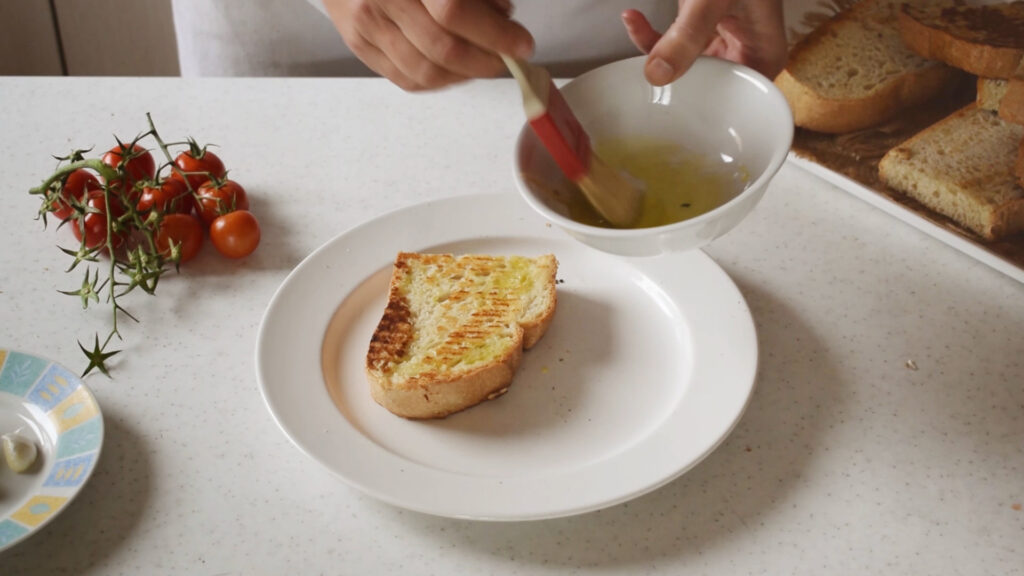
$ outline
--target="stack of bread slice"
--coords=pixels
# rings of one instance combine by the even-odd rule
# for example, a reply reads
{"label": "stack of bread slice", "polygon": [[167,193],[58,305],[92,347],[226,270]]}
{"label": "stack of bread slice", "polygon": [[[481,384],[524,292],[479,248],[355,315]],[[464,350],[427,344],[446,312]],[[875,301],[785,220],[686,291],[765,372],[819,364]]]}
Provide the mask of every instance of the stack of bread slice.
{"label": "stack of bread slice", "polygon": [[[868,105],[856,87],[861,85],[866,57],[882,50],[889,56],[871,78],[885,76],[872,88],[888,105],[889,117],[919,105],[947,89],[936,70],[976,76],[978,88],[976,101],[917,133],[885,154],[878,165],[878,176],[886,186],[908,196],[989,241],[1024,233],[1024,0],[977,5],[926,0],[863,0],[823,25],[793,49],[787,70],[775,80],[790,102],[798,127],[824,132],[845,132],[871,127],[887,119]],[[792,79],[804,77],[801,86],[828,85],[846,69],[849,80],[836,96],[819,87],[812,90],[816,98],[807,99],[792,87]],[[863,28],[875,31],[877,42],[858,50],[847,48],[840,59],[833,53],[852,39],[864,42]],[[849,118],[824,122],[815,118],[824,104]],[[829,63],[830,71],[815,70],[806,62]],[[846,105],[845,110],[835,103],[836,99]]]}
{"label": "stack of bread slice", "polygon": [[889,186],[907,194],[989,240],[995,240],[1024,232],[1024,192],[1014,166],[1024,141],[1024,126],[1011,120],[1022,116],[1013,103],[1021,78],[1017,76],[1024,65],[1024,1],[988,5],[904,4],[899,11],[899,26],[904,43],[917,54],[936,60],[978,76],[980,84],[996,84],[995,90],[980,89],[977,101],[918,134],[885,155],[879,165],[879,177]]}

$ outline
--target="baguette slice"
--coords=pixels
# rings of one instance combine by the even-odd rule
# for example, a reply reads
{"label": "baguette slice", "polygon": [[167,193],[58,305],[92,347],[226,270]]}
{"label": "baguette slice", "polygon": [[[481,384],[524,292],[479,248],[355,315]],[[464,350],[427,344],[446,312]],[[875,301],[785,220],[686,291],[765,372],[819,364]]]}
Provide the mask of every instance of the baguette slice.
{"label": "baguette slice", "polygon": [[913,53],[902,44],[897,24],[897,14],[900,0],[863,0],[819,26],[793,47],[786,67],[774,81],[793,109],[795,125],[819,132],[844,133],[871,127],[893,118],[904,109],[926,101],[954,83],[958,78],[958,72],[940,63],[925,59]]}
{"label": "baguette slice", "polygon": [[888,152],[879,163],[879,176],[886,185],[909,196],[989,240],[997,240],[1024,231],[1024,189],[1017,185],[1013,167],[1019,144],[1024,135],[1024,127],[1002,121],[996,113],[980,109],[971,104],[927,128]]}
{"label": "baguette slice", "polygon": [[951,5],[947,3],[927,5],[915,4],[904,5],[899,12],[899,28],[904,42],[914,52],[924,57],[944,62],[952,66],[982,77],[993,78],[1010,78],[1024,58],[1024,0],[1014,2],[983,5]]}
{"label": "baguette slice", "polygon": [[390,284],[387,306],[370,342],[366,366],[372,397],[389,411],[407,418],[441,418],[501,395],[508,389],[525,348],[530,348],[542,337],[553,317],[556,304],[556,280],[557,262],[553,254],[536,257],[399,253],[396,259]]}

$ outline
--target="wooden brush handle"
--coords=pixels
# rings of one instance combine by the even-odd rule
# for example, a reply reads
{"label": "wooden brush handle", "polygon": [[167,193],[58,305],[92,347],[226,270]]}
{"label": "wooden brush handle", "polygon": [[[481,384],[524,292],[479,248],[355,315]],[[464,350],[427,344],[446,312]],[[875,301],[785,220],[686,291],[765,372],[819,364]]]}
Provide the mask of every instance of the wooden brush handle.
{"label": "wooden brush handle", "polygon": [[532,65],[524,61],[502,55],[504,62],[518,82],[522,93],[524,110],[532,128],[561,169],[570,180],[577,182],[590,171],[591,148],[589,137],[553,83],[547,70],[542,67]]}

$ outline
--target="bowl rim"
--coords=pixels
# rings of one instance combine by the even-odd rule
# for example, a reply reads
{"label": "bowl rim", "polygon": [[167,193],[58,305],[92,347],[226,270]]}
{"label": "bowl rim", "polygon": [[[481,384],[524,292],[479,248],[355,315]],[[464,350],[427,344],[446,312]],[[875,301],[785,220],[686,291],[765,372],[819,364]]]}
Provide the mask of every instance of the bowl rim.
{"label": "bowl rim", "polygon": [[[700,55],[690,68],[712,66],[721,67],[745,77],[763,89],[770,100],[774,100],[789,120],[783,124],[788,127],[785,133],[786,144],[773,151],[768,163],[759,176],[732,199],[709,211],[694,217],[664,225],[641,228],[607,228],[581,223],[552,210],[528,187],[520,169],[520,152],[523,141],[531,131],[528,121],[523,123],[515,141],[513,159],[514,177],[519,193],[530,206],[549,220],[570,232],[606,238],[628,239],[673,232],[678,229],[694,227],[716,218],[742,202],[751,195],[761,192],[785,162],[791,149],[795,130],[791,108],[781,92],[770,79],[759,72],[741,64],[715,57]],[[560,90],[571,84],[597,74],[609,67],[631,65],[635,62],[646,61],[647,57],[642,55],[611,62],[588,71],[561,85]]]}

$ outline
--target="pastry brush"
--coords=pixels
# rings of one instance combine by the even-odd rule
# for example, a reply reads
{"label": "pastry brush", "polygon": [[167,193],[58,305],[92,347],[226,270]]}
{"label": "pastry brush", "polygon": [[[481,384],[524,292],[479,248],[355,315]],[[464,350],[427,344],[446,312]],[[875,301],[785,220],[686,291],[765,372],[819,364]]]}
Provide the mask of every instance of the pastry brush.
{"label": "pastry brush", "polygon": [[639,218],[644,192],[634,186],[617,171],[599,158],[592,149],[588,135],[571,110],[545,68],[503,55],[503,60],[521,88],[524,110],[530,125],[565,175],[578,186],[586,198],[599,214],[614,226],[627,227]]}

